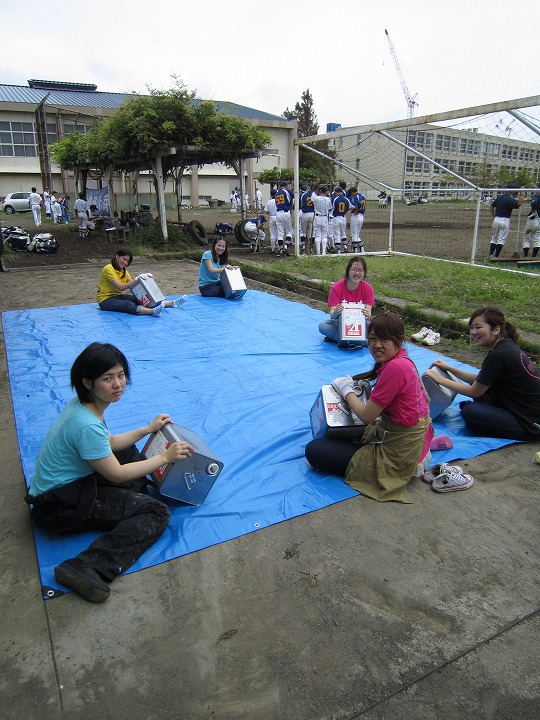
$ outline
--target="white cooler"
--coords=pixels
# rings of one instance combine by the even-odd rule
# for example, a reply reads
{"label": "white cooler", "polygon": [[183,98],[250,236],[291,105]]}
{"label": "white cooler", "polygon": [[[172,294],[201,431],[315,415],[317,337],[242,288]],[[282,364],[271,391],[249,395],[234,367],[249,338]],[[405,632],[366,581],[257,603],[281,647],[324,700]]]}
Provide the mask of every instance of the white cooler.
{"label": "white cooler", "polygon": [[[421,379],[429,398],[430,415],[432,420],[436,418],[452,404],[457,392],[444,387],[436,383],[424,374]],[[456,381],[456,376],[435,366],[431,369],[435,369],[445,378],[451,380]]]}
{"label": "white cooler", "polygon": [[367,346],[366,327],[366,318],[362,311],[364,308],[364,303],[343,302],[343,310],[339,317],[340,330],[338,346],[345,346],[349,347],[353,345],[362,346]]}
{"label": "white cooler", "polygon": [[152,457],[162,452],[175,442],[186,441],[194,448],[190,457],[162,466],[152,473],[151,477],[159,491],[161,495],[195,506],[201,505],[221,472],[223,465],[195,432],[177,424],[166,424],[161,430],[151,436],[145,445],[141,454],[144,459]]}
{"label": "white cooler", "polygon": [[[331,438],[343,438],[361,435],[365,428],[364,424],[352,411],[349,406],[331,385],[323,385],[310,411],[310,420],[313,439],[324,437]],[[363,391],[360,398],[366,405],[369,398],[370,390],[369,383],[362,385]],[[358,392],[362,392],[359,387]]]}
{"label": "white cooler", "polygon": [[231,270],[227,269],[223,270],[220,276],[221,280],[221,284],[225,293],[226,299],[240,299],[247,291],[246,285],[239,267]]}
{"label": "white cooler", "polygon": [[151,275],[142,274],[134,285],[130,289],[131,292],[138,301],[145,307],[153,307],[157,305],[165,299],[165,297]]}

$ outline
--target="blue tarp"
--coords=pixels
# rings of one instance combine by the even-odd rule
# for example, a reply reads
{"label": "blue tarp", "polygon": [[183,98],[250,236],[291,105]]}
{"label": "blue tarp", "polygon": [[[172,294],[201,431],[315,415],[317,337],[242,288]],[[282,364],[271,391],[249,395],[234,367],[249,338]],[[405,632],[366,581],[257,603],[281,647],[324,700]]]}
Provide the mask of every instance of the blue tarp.
{"label": "blue tarp", "polygon": [[[321,475],[309,468],[303,450],[311,437],[309,411],[321,387],[335,377],[365,371],[374,364],[368,350],[341,350],[318,334],[317,325],[325,316],[323,312],[264,293],[250,290],[241,300],[231,301],[191,295],[181,308],[165,310],[159,318],[134,316],[100,311],[96,304],[3,312],[2,318],[16,425],[24,476],[31,477],[41,442],[54,418],[73,393],[69,386],[69,371],[75,357],[92,341],[112,342],[126,354],[132,370],[132,383],[119,403],[108,407],[105,418],[112,434],[145,425],[159,412],[168,412],[174,421],[197,432],[224,465],[224,469],[201,507],[173,504],[170,525],[158,542],[131,568],[131,572],[225,541],[358,495],[338,477]],[[471,457],[504,446],[511,441],[470,437],[457,408],[458,399],[435,423],[435,434],[448,435],[454,442],[454,450],[437,452],[432,462]],[[86,548],[96,534],[73,535],[52,539],[38,527],[33,528],[44,594],[55,595],[54,566]],[[422,373],[439,354],[423,347],[408,345],[408,352]],[[455,366],[472,369],[453,360]]]}

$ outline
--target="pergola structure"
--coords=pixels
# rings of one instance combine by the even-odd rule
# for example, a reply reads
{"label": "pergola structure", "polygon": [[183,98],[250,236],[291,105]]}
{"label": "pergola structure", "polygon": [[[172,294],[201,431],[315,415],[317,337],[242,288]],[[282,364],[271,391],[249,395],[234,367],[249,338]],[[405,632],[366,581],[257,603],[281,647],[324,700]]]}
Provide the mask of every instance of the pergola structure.
{"label": "pergola structure", "polygon": [[[246,209],[244,205],[245,188],[245,160],[249,158],[259,158],[262,151],[246,150],[238,153],[237,160],[232,162],[228,159],[223,158],[218,151],[211,148],[201,149],[191,144],[182,148],[172,147],[165,151],[158,152],[149,160],[138,159],[118,160],[109,165],[105,169],[106,184],[109,189],[109,197],[113,198],[112,186],[113,172],[135,173],[134,187],[136,192],[138,174],[142,171],[151,171],[155,178],[158,211],[163,238],[167,240],[168,236],[165,200],[165,187],[167,175],[175,171],[176,194],[178,198],[178,187],[181,183],[183,169],[192,166],[199,166],[221,162],[229,162],[239,177],[241,190],[241,206],[242,218],[246,218]],[[86,166],[75,167],[75,187],[78,196],[80,191],[79,186],[81,171],[89,172],[98,168]],[[181,211],[179,208],[179,220]]]}

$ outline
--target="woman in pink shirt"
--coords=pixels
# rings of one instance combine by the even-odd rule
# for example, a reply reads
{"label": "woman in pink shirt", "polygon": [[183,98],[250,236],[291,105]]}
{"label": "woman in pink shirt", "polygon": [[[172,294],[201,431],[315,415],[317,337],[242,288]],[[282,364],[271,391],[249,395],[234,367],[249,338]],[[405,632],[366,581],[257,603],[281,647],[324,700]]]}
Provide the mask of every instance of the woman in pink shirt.
{"label": "woman in pink shirt", "polygon": [[371,317],[371,311],[375,303],[373,287],[365,281],[367,270],[366,261],[360,256],[353,256],[348,263],[344,278],[333,284],[330,290],[328,302],[330,318],[319,324],[319,331],[327,338],[335,342],[339,342],[339,317],[343,309],[343,302],[364,303],[363,312],[368,322]]}
{"label": "woman in pink shirt", "polygon": [[[334,439],[322,438],[311,441],[306,447],[306,456],[312,467],[330,474],[344,475],[346,483],[363,494],[379,501],[412,502],[406,487],[412,477],[422,474],[429,458],[429,446],[433,436],[428,399],[416,368],[403,347],[405,332],[402,320],[393,313],[386,313],[372,318],[368,334],[368,346],[376,364],[371,371],[351,377],[337,378],[332,384],[354,413],[366,426],[358,445],[349,439]],[[376,381],[367,404],[361,401],[354,392],[355,381],[365,380]]]}

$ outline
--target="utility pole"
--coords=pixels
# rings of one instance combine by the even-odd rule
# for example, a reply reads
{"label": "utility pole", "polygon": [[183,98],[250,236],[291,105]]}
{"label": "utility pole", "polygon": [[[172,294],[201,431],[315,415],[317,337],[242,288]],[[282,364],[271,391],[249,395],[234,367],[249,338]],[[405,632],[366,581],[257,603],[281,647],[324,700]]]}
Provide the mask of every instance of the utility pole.
{"label": "utility pole", "polygon": [[385,28],[385,32],[392,57],[399,79],[407,104],[407,117],[410,118],[414,117],[415,107],[419,105],[418,98],[418,94],[411,96],[404,77],[398,57],[393,44],[390,38],[388,31]]}

